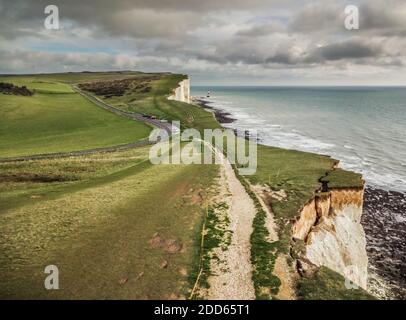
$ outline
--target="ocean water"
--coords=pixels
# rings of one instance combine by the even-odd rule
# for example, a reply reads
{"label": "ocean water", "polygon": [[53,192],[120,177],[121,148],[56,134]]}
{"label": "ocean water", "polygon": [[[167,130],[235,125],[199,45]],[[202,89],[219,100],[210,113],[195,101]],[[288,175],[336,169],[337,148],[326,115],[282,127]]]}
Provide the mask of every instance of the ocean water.
{"label": "ocean water", "polygon": [[228,112],[236,121],[225,126],[232,128],[247,129],[256,129],[261,143],[268,145],[330,155],[340,161],[341,167],[361,173],[369,185],[389,190],[397,190],[406,192],[406,87],[209,87],[192,87],[192,95],[206,97],[207,90],[211,89],[211,96],[207,99],[212,107]]}

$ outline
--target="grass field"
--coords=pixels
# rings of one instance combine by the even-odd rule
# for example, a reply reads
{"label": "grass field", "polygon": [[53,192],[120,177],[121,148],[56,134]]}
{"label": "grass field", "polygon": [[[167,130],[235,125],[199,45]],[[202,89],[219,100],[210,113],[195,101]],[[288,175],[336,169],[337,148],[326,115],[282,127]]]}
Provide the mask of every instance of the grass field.
{"label": "grass field", "polygon": [[[95,298],[152,299],[185,298],[195,278],[198,262],[200,229],[205,212],[203,205],[214,185],[217,169],[216,165],[152,165],[148,158],[149,148],[145,147],[125,151],[55,159],[0,163],[0,298]],[[134,142],[147,136],[151,128],[141,123],[124,119],[101,109],[73,91],[70,85],[92,81],[107,81],[130,78],[142,79],[150,75],[136,72],[117,73],[78,73],[0,77],[0,81],[10,82],[19,86],[26,86],[35,93],[30,97],[0,94],[0,157],[4,157],[79,150]],[[58,265],[60,273],[60,291],[48,291],[44,289],[44,267],[50,264]],[[178,76],[168,76],[167,80],[154,85],[154,101],[166,101],[166,96],[177,84]],[[165,118],[185,116],[188,104],[181,104],[171,112],[171,105],[162,104],[166,109]],[[217,124],[210,114],[195,108],[195,118]],[[160,241],[154,246],[149,243],[158,233]]]}
{"label": "grass field", "polygon": [[136,77],[141,78],[149,76],[151,74],[134,71],[124,71],[120,72],[118,71],[116,72],[81,72],[44,74],[12,75],[0,75],[0,81],[5,82],[10,82],[19,85],[19,86],[24,85],[31,89],[36,89],[36,86],[31,83],[39,83],[52,84],[56,83],[67,84],[75,84],[88,81],[101,81],[123,79]]}
{"label": "grass field", "polygon": [[9,82],[19,86],[26,86],[35,93],[32,97],[25,97],[0,94],[0,157],[22,156],[36,154],[73,151],[130,143],[147,137],[151,128],[144,124],[120,118],[98,107],[72,90],[71,85],[80,83],[96,81],[108,81],[132,78],[141,80],[155,75],[158,79],[152,82],[152,91],[147,93],[139,93],[133,90],[128,92],[123,96],[103,99],[108,103],[126,111],[148,114],[153,115],[161,119],[181,121],[182,127],[194,127],[199,129],[220,127],[211,114],[195,106],[175,101],[170,101],[166,98],[184,77],[180,75],[162,74],[148,74],[136,72],[108,72],[106,73],[78,73],[56,74],[13,76],[0,76],[0,81]]}
{"label": "grass field", "polygon": [[[198,244],[196,240],[204,214],[204,202],[217,174],[217,167],[213,165],[151,165],[148,160],[148,147],[128,151],[67,159],[44,160],[36,162],[9,164],[14,181],[3,181],[0,185],[6,197],[13,198],[13,205],[0,209],[0,298],[69,298],[162,299],[187,297],[197,264]],[[44,289],[44,267],[50,264],[58,265],[60,275],[60,290],[48,291]],[[172,250],[170,246],[152,247],[149,242],[158,232],[163,241],[175,241],[181,245],[181,250]],[[27,179],[27,172],[44,176],[58,178],[53,183]],[[15,181],[20,175],[25,181]],[[168,266],[162,267],[166,260]]]}
{"label": "grass field", "polygon": [[35,95],[28,97],[0,94],[0,157],[6,157],[58,152],[74,151],[130,143],[148,137],[151,128],[145,124],[119,117],[96,106],[80,95],[74,92],[68,84],[49,82],[45,79],[41,80],[21,77],[11,78],[0,78],[0,81],[11,81],[18,85],[26,85],[31,89],[35,89]]}

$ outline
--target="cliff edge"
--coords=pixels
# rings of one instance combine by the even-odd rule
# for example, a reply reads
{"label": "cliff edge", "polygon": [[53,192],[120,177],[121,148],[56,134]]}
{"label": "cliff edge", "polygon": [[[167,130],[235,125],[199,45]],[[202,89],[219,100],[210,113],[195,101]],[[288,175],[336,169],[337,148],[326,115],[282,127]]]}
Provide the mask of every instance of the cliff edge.
{"label": "cliff edge", "polygon": [[[309,265],[313,265],[318,267],[325,266],[339,273],[356,285],[366,289],[368,273],[367,275],[368,260],[366,249],[366,242],[365,235],[361,221],[364,188],[343,188],[341,189],[333,189],[323,193],[317,194],[310,202],[305,205],[301,211],[298,219],[293,225],[292,235],[294,240],[302,240],[304,244],[304,251],[299,259],[300,268],[305,272]],[[349,282],[348,287],[353,286]]]}
{"label": "cliff edge", "polygon": [[172,93],[168,98],[169,100],[173,100],[188,103],[190,103],[190,82],[188,78],[182,80],[175,89],[173,89]]}

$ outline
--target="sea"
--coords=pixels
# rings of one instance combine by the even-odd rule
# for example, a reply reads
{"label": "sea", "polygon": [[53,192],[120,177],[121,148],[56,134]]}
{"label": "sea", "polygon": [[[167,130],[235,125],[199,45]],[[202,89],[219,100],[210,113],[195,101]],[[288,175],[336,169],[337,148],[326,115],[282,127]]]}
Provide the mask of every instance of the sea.
{"label": "sea", "polygon": [[[191,88],[192,96],[203,97],[210,106],[228,113],[236,121],[223,126],[247,130],[256,130],[259,139],[262,144],[329,155],[339,160],[342,168],[362,173],[368,185],[388,190],[406,191],[406,87],[310,87],[220,86],[214,87],[196,86]],[[210,98],[205,97],[210,89]]]}
{"label": "sea", "polygon": [[[284,87],[240,86],[236,87],[222,86],[213,87],[203,86],[192,87],[192,95],[201,98],[207,106],[221,111],[221,115],[235,120],[223,122],[223,126],[236,129],[256,131],[261,144],[329,155],[338,160],[342,168],[361,173],[366,181],[363,213],[361,222],[365,230],[367,243],[366,248],[369,260],[369,274],[368,287],[370,292],[382,299],[406,299],[406,199],[406,87]],[[206,95],[210,89],[210,98]]]}

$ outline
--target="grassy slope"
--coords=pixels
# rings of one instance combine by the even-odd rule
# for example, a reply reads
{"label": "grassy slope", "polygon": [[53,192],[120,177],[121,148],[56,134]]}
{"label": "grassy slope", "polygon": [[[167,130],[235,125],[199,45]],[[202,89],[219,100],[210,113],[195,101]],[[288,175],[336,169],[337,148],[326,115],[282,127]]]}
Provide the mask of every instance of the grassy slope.
{"label": "grassy slope", "polygon": [[[42,160],[0,163],[0,216],[3,211],[13,208],[55,197],[63,193],[72,192],[97,184],[99,180],[106,181],[111,181],[114,179],[118,179],[125,174],[125,169],[128,169],[141,161],[145,161],[145,150],[140,153],[131,150],[123,152],[111,153],[100,153],[81,157],[63,158],[56,160]],[[105,180],[108,175],[109,180]]]}
{"label": "grassy slope", "polygon": [[0,76],[0,81],[7,82],[11,82],[20,86],[25,85],[30,89],[38,89],[38,84],[42,83],[45,86],[49,84],[52,85],[56,83],[65,84],[74,84],[87,81],[97,81],[112,80],[129,78],[140,77],[140,78],[150,75],[146,73],[136,72],[130,71],[132,72],[97,72],[85,73],[87,72],[79,73],[65,73],[43,74],[21,75],[4,75]]}
{"label": "grassy slope", "polygon": [[201,130],[208,129],[221,128],[217,121],[213,118],[212,114],[196,106],[167,99],[166,97],[170,95],[173,89],[177,87],[178,83],[186,77],[182,75],[164,75],[162,78],[153,82],[151,92],[147,94],[133,93],[126,94],[122,97],[114,97],[102,100],[110,104],[126,111],[135,112],[146,114],[153,115],[161,119],[166,119],[170,121],[177,120],[181,122],[182,128],[193,127]]}
{"label": "grassy slope", "polygon": [[[267,232],[265,226],[265,214],[257,202],[258,215],[254,221],[254,232],[251,239],[253,251],[252,255],[253,263],[257,271],[253,274],[258,298],[266,297],[262,292],[269,292],[274,295],[277,291],[279,283],[278,279],[272,275],[273,264],[278,252],[288,252],[290,248],[291,232],[289,221],[297,216],[299,210],[315,193],[321,186],[320,180],[327,182],[330,188],[354,187],[362,187],[362,181],[360,175],[342,170],[332,170],[337,161],[329,157],[320,155],[263,146],[258,147],[258,169],[255,175],[247,177],[252,184],[267,184],[274,190],[284,189],[288,195],[288,201],[273,201],[272,207],[280,227],[280,240],[274,244],[266,242]],[[202,110],[183,103],[168,101],[162,97],[170,93],[172,88],[184,78],[180,75],[172,75],[155,82],[151,96],[127,96],[127,98],[115,98],[107,99],[108,102],[128,111],[134,111],[153,115],[170,120],[181,120],[184,127],[195,127],[200,129],[209,128],[218,128],[218,124]],[[331,270],[324,278],[332,274],[337,274]],[[356,295],[352,298],[362,297]],[[246,191],[250,192],[248,186]]]}
{"label": "grassy slope", "polygon": [[18,156],[42,153],[73,151],[129,143],[147,137],[151,128],[145,124],[121,118],[97,107],[77,93],[73,92],[69,85],[61,83],[52,83],[46,78],[39,80],[38,78],[10,77],[0,77],[0,81],[7,81],[26,86],[37,91],[32,97],[15,96],[0,94],[0,157]]}
{"label": "grassy slope", "polygon": [[[171,197],[171,191],[177,190],[178,182],[187,181],[188,187],[197,183],[204,187],[210,186],[215,169],[209,166],[187,167],[179,171],[179,167],[165,171],[172,166],[155,171],[144,164],[133,169],[127,160],[129,154],[117,153],[102,156],[98,155],[88,157],[78,163],[69,159],[58,160],[58,164],[47,162],[34,162],[1,168],[16,173],[36,173],[40,175],[61,176],[63,181],[51,183],[11,182],[0,184],[3,204],[0,208],[0,227],[8,237],[1,240],[9,254],[4,256],[5,266],[25,268],[28,272],[33,271],[35,275],[6,274],[7,279],[11,279],[11,286],[4,287],[3,294],[10,294],[18,285],[34,288],[27,296],[49,294],[43,291],[38,279],[44,279],[38,270],[39,260],[31,266],[26,264],[33,256],[24,257],[26,246],[36,252],[40,258],[58,259],[69,270],[65,279],[66,284],[77,281],[76,268],[81,271],[80,258],[96,268],[101,265],[100,274],[109,267],[118,256],[128,254],[129,250],[135,255],[146,254],[154,263],[147,266],[159,275],[157,291],[148,296],[152,283],[152,275],[144,285],[132,283],[135,272],[142,270],[130,264],[137,260],[135,256],[128,261],[122,256],[123,267],[136,270],[129,277],[128,287],[131,292],[117,285],[117,279],[128,273],[121,268],[98,276],[88,275],[74,287],[67,288],[59,297],[101,297],[101,292],[105,293],[104,297],[168,297],[170,286],[179,292],[185,289],[185,277],[180,277],[173,269],[169,278],[156,268],[162,256],[150,252],[145,244],[152,231],[163,225],[161,219],[170,224],[173,234],[178,234],[177,226],[191,210],[183,199],[180,207],[171,204],[183,198],[178,195]],[[330,171],[337,161],[324,156],[269,147],[259,146],[258,172],[253,176],[247,177],[251,183],[268,184],[274,190],[284,189],[288,195],[288,201],[273,202],[273,209],[280,225],[296,216],[300,208],[320,186],[319,179],[326,175],[330,186],[340,187],[360,185],[359,176],[341,171]],[[178,75],[168,75],[154,83],[152,93],[142,96],[132,94],[105,100],[110,103],[126,110],[150,114],[170,120],[182,120],[183,127],[214,128],[220,127],[210,114],[196,107],[173,101],[167,101],[165,97],[184,76]],[[253,240],[258,242],[253,255],[265,266],[274,256],[269,257],[269,251],[289,249],[290,227],[281,227],[281,240],[268,246],[264,241],[263,215],[259,214],[255,222]],[[64,90],[65,86],[58,84],[58,88],[42,81],[57,81],[61,83],[75,83],[85,81],[111,79],[118,75],[106,74],[78,74],[35,76],[30,80],[43,92]],[[266,272],[272,271],[266,265],[259,273],[256,280],[262,285],[270,285],[274,290],[275,279]],[[190,251],[189,256],[178,265],[197,266]],[[38,218],[48,230],[54,226],[57,230],[49,236],[42,231]],[[92,288],[94,279],[102,284],[87,292],[80,290],[86,285]],[[120,206],[111,198],[112,190],[119,192]],[[30,236],[40,236],[38,248],[34,248]],[[140,221],[148,221],[153,217],[151,228],[144,226],[140,229]],[[151,192],[141,194],[138,185],[145,185]],[[191,224],[197,227],[202,220],[197,214]],[[185,239],[192,239],[197,232],[184,233]],[[115,243],[118,239],[120,245],[104,248],[105,243]],[[62,210],[68,201],[75,204],[72,208]],[[129,232],[129,247],[120,240],[126,237]],[[47,220],[50,208],[56,219]],[[35,235],[30,234],[25,228],[35,228]],[[170,223],[166,211],[176,218]],[[59,243],[49,242],[49,238],[61,239]],[[72,239],[71,230],[81,231]],[[132,155],[137,163],[143,156]],[[102,208],[94,199],[103,199]],[[157,182],[155,176],[163,176],[163,181]],[[140,238],[144,239],[141,246],[135,245]],[[134,214],[134,208],[139,208],[140,216]],[[21,261],[22,265],[13,265],[12,261]],[[159,203],[170,204],[166,210]],[[23,295],[23,289],[13,294]],[[131,73],[119,77],[135,76]],[[25,241],[23,246],[17,243],[21,240]],[[145,212],[144,205],[152,210]],[[12,231],[22,228],[18,234]],[[139,234],[131,232],[135,227]],[[191,182],[190,174],[196,176]],[[74,220],[83,215],[79,222]],[[194,210],[199,210],[200,206],[196,205]],[[111,225],[105,220],[114,221]],[[66,256],[57,252],[66,252]]]}
{"label": "grassy slope", "polygon": [[[178,297],[188,293],[189,279],[195,267],[198,244],[195,240],[203,214],[202,204],[217,172],[217,166],[177,165],[151,165],[148,160],[148,147],[120,153],[93,155],[91,159],[81,156],[76,161],[63,159],[47,160],[46,168],[40,174],[57,175],[65,174],[71,181],[54,182],[54,188],[46,189],[46,184],[27,182],[19,187],[14,185],[13,190],[22,189],[26,191],[18,195],[21,200],[26,199],[25,204],[3,209],[0,215],[0,283],[0,297],[37,298],[118,298],[145,299]],[[170,254],[160,249],[152,249],[147,243],[157,231],[166,239],[179,239],[185,247],[181,253]],[[59,267],[61,291],[48,291],[43,288],[43,267],[52,263]],[[26,165],[14,170],[14,174],[30,171]],[[169,263],[168,267],[162,270],[160,265],[166,259]],[[128,278],[127,284],[118,284],[122,278]],[[35,172],[39,169],[31,162],[31,171]],[[66,174],[65,167],[71,168]],[[3,182],[3,189],[7,183]]]}
{"label": "grassy slope", "polygon": [[[197,240],[204,213],[203,204],[217,174],[217,165],[152,165],[148,162],[148,148],[62,159],[0,163],[0,298],[133,298],[134,299],[179,297],[188,294],[190,282],[194,282],[198,259],[199,244]],[[39,146],[25,140],[32,137],[33,133],[48,139],[55,135],[54,143],[58,141],[58,152],[66,149],[69,144],[65,136],[74,135],[81,129],[83,115],[90,111],[78,105],[74,116],[72,110],[57,110],[60,122],[53,129],[48,114],[44,114],[44,109],[63,106],[63,100],[76,96],[66,84],[97,80],[113,80],[121,77],[145,76],[138,73],[119,74],[54,74],[54,75],[7,77],[0,80],[27,86],[37,91],[29,108],[23,111],[32,113],[29,120],[21,115],[12,117],[5,124],[11,126],[12,120],[18,120],[18,131],[1,133],[4,144],[6,140],[18,142],[20,152],[44,152],[43,140]],[[88,107],[107,117],[95,119],[104,125],[111,124],[91,138],[96,144],[112,135],[124,138],[126,121],[89,104]],[[148,242],[157,231],[166,239],[178,239],[185,245],[181,253],[170,254],[161,249],[151,249]],[[43,289],[44,265],[57,264],[61,276],[61,291],[47,291]],[[175,88],[177,76],[170,77],[173,82],[164,82],[156,86],[155,101],[167,101],[162,92],[167,93],[172,84]],[[174,110],[171,113],[176,120],[177,114],[186,115],[188,104],[170,103]],[[194,107],[197,115],[218,126],[212,115]],[[63,145],[60,143],[62,136],[51,132],[62,128],[74,131],[64,135]],[[78,137],[71,140],[75,150],[85,147]],[[160,265],[166,259],[169,263],[167,268],[161,270]],[[125,284],[119,284],[119,279],[128,278]],[[113,131],[115,121],[121,125]],[[168,104],[163,107],[172,111]],[[5,96],[4,98],[22,98]]]}
{"label": "grassy slope", "polygon": [[301,299],[310,300],[373,300],[375,298],[360,288],[349,289],[345,287],[345,278],[339,274],[325,267],[322,267],[317,270],[313,276],[309,278],[303,278],[299,281],[298,290],[298,294]]}
{"label": "grassy slope", "polygon": [[[334,168],[337,161],[327,156],[264,146],[258,146],[258,166],[256,174],[245,177],[253,184],[267,185],[274,191],[285,190],[287,197],[281,200],[273,199],[271,205],[274,214],[279,228],[279,240],[268,244],[266,240],[268,233],[265,226],[265,214],[257,203],[258,213],[254,223],[254,232],[252,237],[253,257],[253,262],[259,272],[255,275],[254,280],[259,298],[266,298],[260,294],[268,288],[274,295],[277,291],[278,281],[272,275],[273,266],[278,252],[289,253],[291,248],[291,221],[296,218],[302,206],[315,195],[322,185],[321,181],[326,182],[329,188],[337,188],[362,187],[363,183],[361,175],[343,170]],[[299,297],[303,299],[368,299],[372,297],[361,289],[357,290],[347,290],[344,286],[344,278],[337,273],[327,268],[323,268],[312,279],[302,279],[299,283]]]}
{"label": "grassy slope", "polygon": [[[272,209],[280,225],[284,226],[286,222],[296,217],[301,207],[313,196],[315,192],[321,186],[319,179],[332,169],[336,161],[329,157],[315,154],[277,148],[263,146],[259,146],[258,151],[258,166],[256,174],[247,177],[251,183],[267,185],[272,189],[276,191],[283,189],[287,194],[287,200],[275,201],[272,202]],[[280,236],[281,247],[283,251],[287,252],[291,238],[289,228],[282,228]]]}

